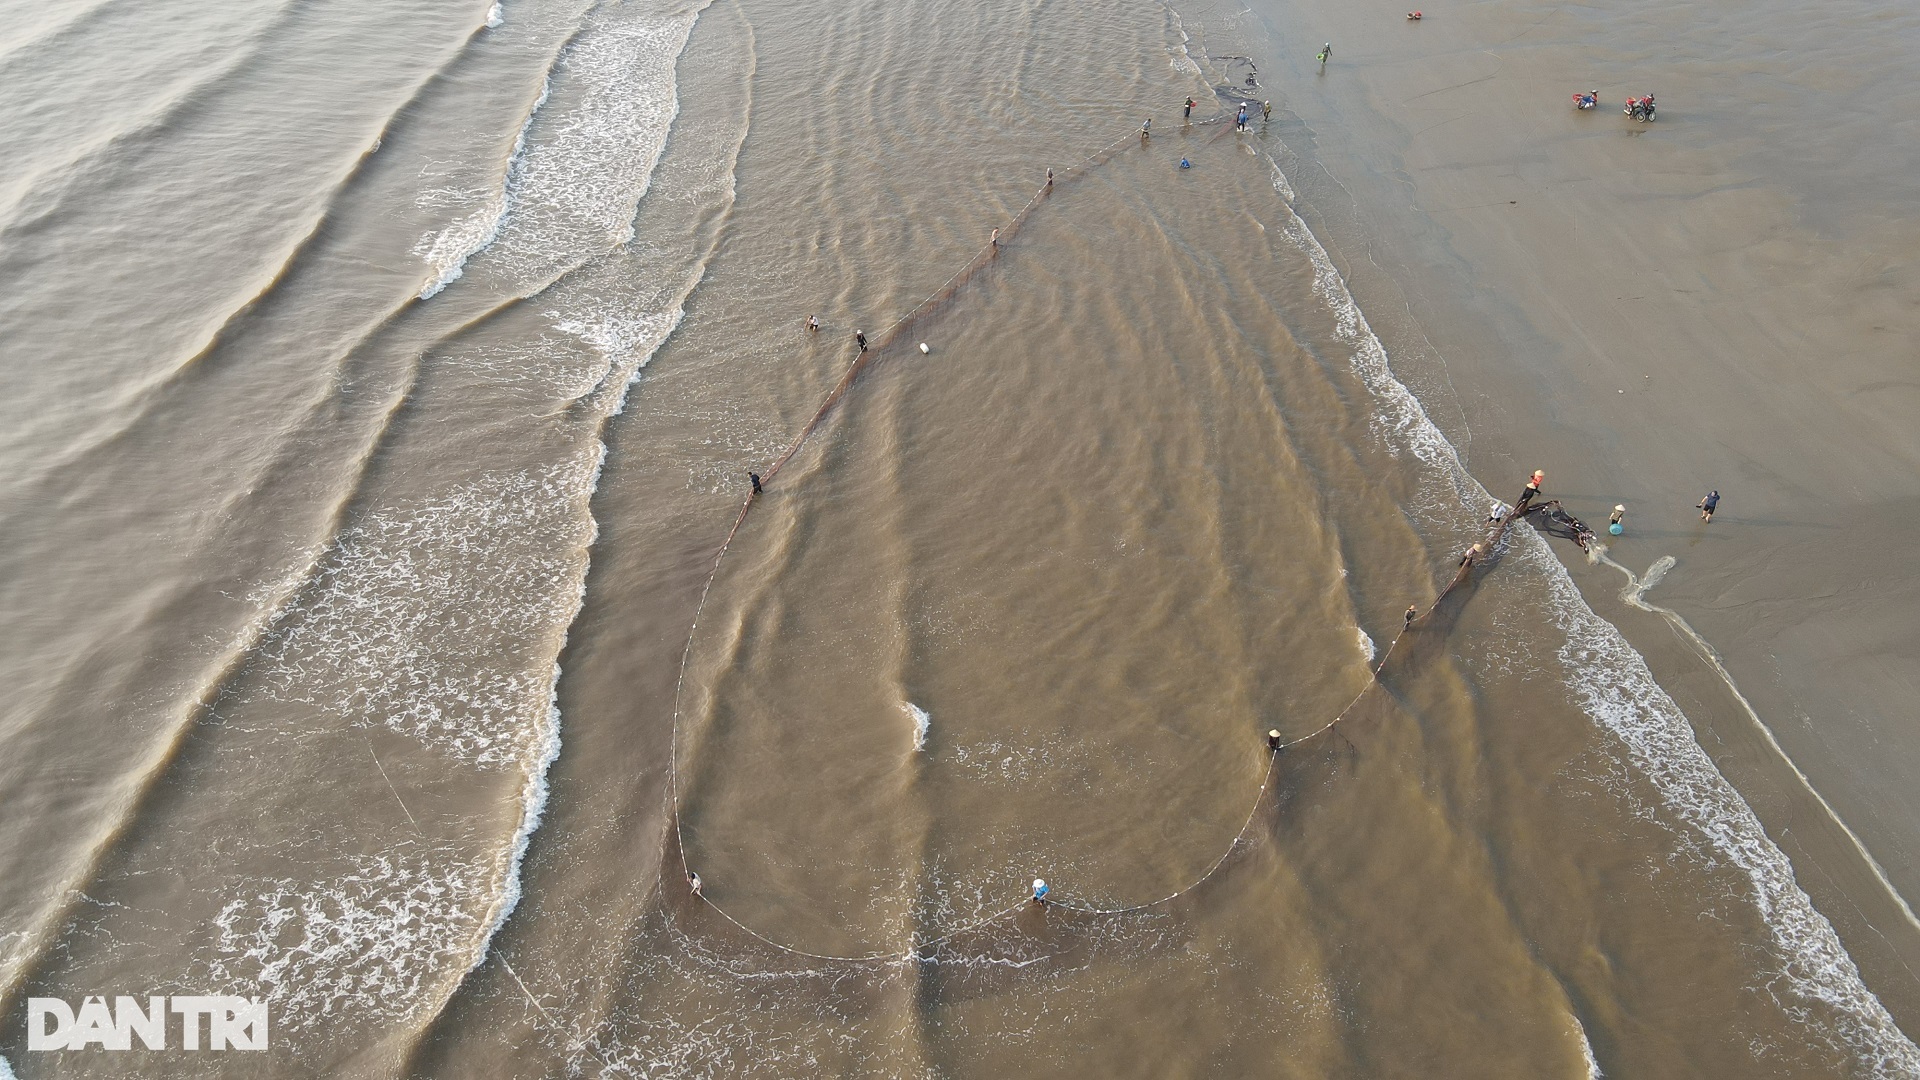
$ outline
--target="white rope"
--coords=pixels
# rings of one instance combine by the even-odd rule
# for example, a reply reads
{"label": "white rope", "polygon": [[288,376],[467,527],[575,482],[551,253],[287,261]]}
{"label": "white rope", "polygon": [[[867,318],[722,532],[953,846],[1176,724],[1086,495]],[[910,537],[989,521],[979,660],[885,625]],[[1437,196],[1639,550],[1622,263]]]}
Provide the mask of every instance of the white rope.
{"label": "white rope", "polygon": [[[1104,916],[1131,914],[1164,905],[1200,887],[1218,872],[1248,835],[1269,787],[1282,752],[1332,731],[1365,697],[1408,629],[1432,612],[1444,598],[1470,575],[1477,561],[1464,562],[1455,577],[1423,614],[1408,622],[1372,670],[1374,678],[1338,715],[1313,731],[1271,748],[1269,763],[1243,824],[1225,850],[1191,883],[1157,899],[1121,907],[1104,908],[1078,904],[1049,893],[1043,904],[1082,914]],[[685,680],[701,617],[723,561],[756,501],[752,492],[744,500],[724,541],[716,552],[699,596],[680,662],[674,697],[666,799],[683,876],[691,883],[693,872],[686,853],[677,768]],[[991,242],[974,252],[963,267],[887,327],[856,356],[810,420],[769,468],[762,481],[770,481],[803,445],[868,364],[872,363],[889,340],[991,257],[998,243]],[[905,949],[858,954],[831,954],[811,951],[777,941],[742,921],[702,893],[693,895],[739,930],[771,948],[808,959],[841,963],[908,963],[920,959],[926,950],[1003,919],[1037,900],[1025,895],[1002,909],[932,938],[915,941]],[[1136,130],[1100,148],[1063,172],[1061,176],[1080,173],[1142,134]],[[1040,187],[1002,231],[1009,236],[1050,192],[1051,182]],[[1518,513],[1518,508],[1491,528],[1483,548],[1484,557],[1490,557],[1500,536]],[[1225,122],[1225,113],[1192,124],[1200,127]]]}

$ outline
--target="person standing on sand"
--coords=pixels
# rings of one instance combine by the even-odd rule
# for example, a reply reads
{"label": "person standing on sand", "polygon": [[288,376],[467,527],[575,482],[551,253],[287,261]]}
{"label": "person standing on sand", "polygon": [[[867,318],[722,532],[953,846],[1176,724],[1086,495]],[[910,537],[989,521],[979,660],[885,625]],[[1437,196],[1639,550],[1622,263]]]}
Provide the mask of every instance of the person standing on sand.
{"label": "person standing on sand", "polygon": [[1711,490],[1696,506],[1702,511],[1701,518],[1702,522],[1711,522],[1720,498],[1719,492],[1715,489]]}

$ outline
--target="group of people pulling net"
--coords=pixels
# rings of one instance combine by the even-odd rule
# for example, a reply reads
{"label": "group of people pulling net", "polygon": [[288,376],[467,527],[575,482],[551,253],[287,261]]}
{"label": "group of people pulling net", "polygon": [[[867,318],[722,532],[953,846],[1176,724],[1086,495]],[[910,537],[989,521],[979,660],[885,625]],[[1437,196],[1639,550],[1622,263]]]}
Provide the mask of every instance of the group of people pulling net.
{"label": "group of people pulling net", "polygon": [[[711,896],[686,851],[678,763],[684,693],[690,659],[708,599],[724,559],[763,493],[824,421],[857,379],[921,322],[931,316],[998,255],[1000,248],[1056,189],[1056,182],[1074,180],[1140,140],[1130,132],[1095,151],[1077,164],[1058,173],[1048,168],[1044,183],[1008,223],[993,230],[988,243],[973,253],[960,269],[898,319],[874,335],[859,333],[857,349],[846,369],[790,444],[762,473],[749,473],[751,487],[709,568],[684,647],[675,690],[668,774],[671,857],[679,861],[690,897],[750,937],[779,952],[810,960],[891,965],[927,960],[948,943],[1026,911],[1058,911],[1093,917],[1138,914],[1166,906],[1211,880],[1246,843],[1275,780],[1284,752],[1337,731],[1373,689],[1405,639],[1500,549],[1510,525],[1537,514],[1545,531],[1567,537],[1584,547],[1594,535],[1554,501],[1539,502],[1541,474],[1536,472],[1511,510],[1496,504],[1483,537],[1460,556],[1454,576],[1424,611],[1410,606],[1402,629],[1371,669],[1372,678],[1347,706],[1321,726],[1288,740],[1276,729],[1265,733],[1269,759],[1242,825],[1222,851],[1195,879],[1157,898],[1115,907],[1086,903],[1038,878],[1005,906],[938,935],[916,939],[901,948],[857,954],[819,953],[776,940],[737,918]],[[1196,127],[1225,123],[1229,113],[1193,122]],[[1238,125],[1245,124],[1240,114],[1232,114]]]}

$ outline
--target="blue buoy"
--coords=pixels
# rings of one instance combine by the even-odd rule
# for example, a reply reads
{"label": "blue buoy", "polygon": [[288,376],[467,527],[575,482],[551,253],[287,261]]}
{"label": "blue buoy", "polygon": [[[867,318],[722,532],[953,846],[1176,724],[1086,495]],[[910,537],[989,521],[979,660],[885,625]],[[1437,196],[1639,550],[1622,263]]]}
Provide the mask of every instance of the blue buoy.
{"label": "blue buoy", "polygon": [[1182,169],[1190,169],[1191,165],[1189,159],[1182,157],[1179,167]]}
{"label": "blue buoy", "polygon": [[1610,534],[1616,536],[1621,535],[1624,531],[1623,527],[1620,523],[1616,522],[1608,525],[1608,530]]}

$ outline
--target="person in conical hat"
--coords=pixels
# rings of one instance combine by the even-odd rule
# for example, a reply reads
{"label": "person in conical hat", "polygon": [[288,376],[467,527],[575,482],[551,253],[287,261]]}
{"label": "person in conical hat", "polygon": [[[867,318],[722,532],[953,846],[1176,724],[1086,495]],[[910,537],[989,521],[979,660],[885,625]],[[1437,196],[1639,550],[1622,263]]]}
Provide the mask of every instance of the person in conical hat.
{"label": "person in conical hat", "polygon": [[1545,472],[1536,469],[1531,476],[1525,488],[1519,501],[1520,504],[1526,504],[1532,499],[1540,494]]}

